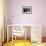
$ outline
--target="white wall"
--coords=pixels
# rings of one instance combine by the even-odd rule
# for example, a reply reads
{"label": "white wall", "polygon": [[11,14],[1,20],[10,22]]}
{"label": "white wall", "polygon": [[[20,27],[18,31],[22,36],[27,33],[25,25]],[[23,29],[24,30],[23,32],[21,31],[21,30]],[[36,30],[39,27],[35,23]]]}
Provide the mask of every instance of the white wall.
{"label": "white wall", "polygon": [[46,37],[46,0],[32,0],[32,7],[33,5],[32,10],[33,11],[32,14],[34,18],[33,19],[33,24],[41,24],[42,25],[43,37]]}
{"label": "white wall", "polygon": [[[17,24],[38,24],[42,25],[43,35],[44,36],[46,36],[46,32],[45,34],[46,30],[46,0],[7,0],[7,7],[8,9],[7,10],[8,14],[7,12],[8,18],[7,16],[8,20],[8,24],[11,24],[9,18],[8,17],[12,18],[11,21],[12,19],[12,23]],[[25,6],[31,6],[32,4],[32,14],[22,14],[22,7]],[[13,21],[13,19],[14,19],[14,20]]]}

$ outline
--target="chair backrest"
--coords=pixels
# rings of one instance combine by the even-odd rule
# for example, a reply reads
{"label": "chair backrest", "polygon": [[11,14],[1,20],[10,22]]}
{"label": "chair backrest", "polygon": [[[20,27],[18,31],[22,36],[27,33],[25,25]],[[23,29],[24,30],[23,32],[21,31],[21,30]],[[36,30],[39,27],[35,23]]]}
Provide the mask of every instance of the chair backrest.
{"label": "chair backrest", "polygon": [[24,27],[20,25],[16,25],[14,26],[12,32],[13,30],[12,34],[13,32],[13,35],[17,36],[21,36],[24,35],[24,31],[25,32],[23,28]]}

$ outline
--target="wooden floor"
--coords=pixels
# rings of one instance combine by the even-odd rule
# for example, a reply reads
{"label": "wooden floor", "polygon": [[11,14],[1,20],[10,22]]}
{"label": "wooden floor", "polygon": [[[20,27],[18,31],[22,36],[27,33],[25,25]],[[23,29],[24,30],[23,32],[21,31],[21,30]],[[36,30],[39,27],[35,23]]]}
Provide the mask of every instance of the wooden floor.
{"label": "wooden floor", "polygon": [[22,40],[17,40],[15,41],[16,40],[12,41],[14,42],[10,41],[9,42],[4,44],[3,46],[46,46],[46,37],[42,37],[42,42],[44,43],[31,43],[31,41],[27,40],[28,41]]}
{"label": "wooden floor", "polygon": [[6,43],[2,46],[31,46],[31,42],[29,41],[20,40],[16,40],[16,41],[11,42],[13,41],[11,41],[7,43]]}
{"label": "wooden floor", "polygon": [[31,43],[30,41],[18,40],[14,41],[16,40],[12,41],[14,42],[10,41],[9,42],[4,44],[3,46],[46,46],[46,43]]}

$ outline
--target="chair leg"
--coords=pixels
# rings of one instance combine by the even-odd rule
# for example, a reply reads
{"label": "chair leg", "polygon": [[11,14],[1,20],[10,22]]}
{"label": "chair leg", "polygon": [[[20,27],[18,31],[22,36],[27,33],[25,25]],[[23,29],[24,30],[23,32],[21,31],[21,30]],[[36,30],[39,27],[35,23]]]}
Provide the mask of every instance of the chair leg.
{"label": "chair leg", "polygon": [[16,35],[15,37],[15,42],[16,40]]}
{"label": "chair leg", "polygon": [[26,41],[26,30],[25,32],[25,43]]}
{"label": "chair leg", "polygon": [[13,30],[12,32],[12,44],[13,42]]}

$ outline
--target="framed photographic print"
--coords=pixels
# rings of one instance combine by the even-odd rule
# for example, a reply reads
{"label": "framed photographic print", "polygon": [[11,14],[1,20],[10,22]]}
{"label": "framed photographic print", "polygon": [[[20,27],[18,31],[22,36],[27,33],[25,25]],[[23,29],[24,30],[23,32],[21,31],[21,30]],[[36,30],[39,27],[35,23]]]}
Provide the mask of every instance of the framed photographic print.
{"label": "framed photographic print", "polygon": [[23,9],[22,7],[23,14],[32,14],[32,6],[23,6]]}

